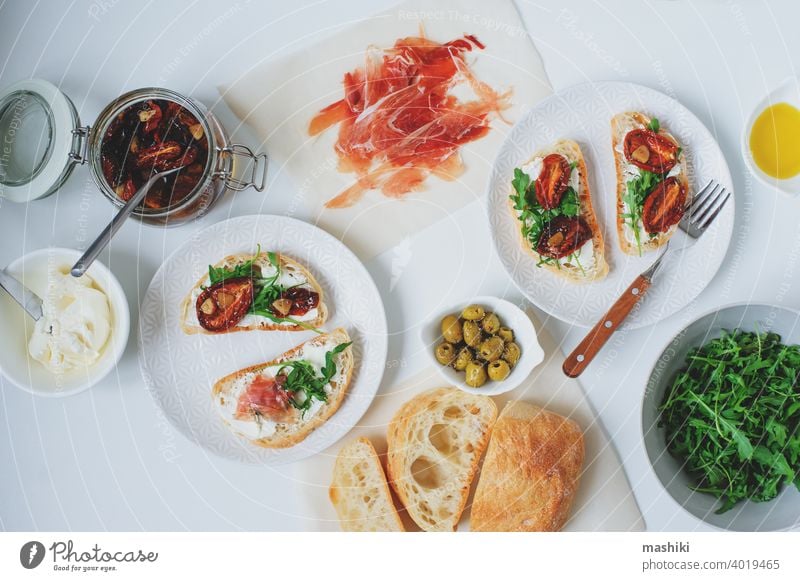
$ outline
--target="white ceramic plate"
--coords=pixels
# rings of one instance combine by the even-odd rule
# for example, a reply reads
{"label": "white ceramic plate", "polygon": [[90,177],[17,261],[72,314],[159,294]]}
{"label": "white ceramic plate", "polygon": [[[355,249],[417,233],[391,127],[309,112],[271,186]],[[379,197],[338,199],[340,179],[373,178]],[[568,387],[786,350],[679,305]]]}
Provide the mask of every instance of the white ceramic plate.
{"label": "white ceramic plate", "polygon": [[[513,128],[497,156],[489,179],[488,213],[493,239],[502,263],[517,286],[539,308],[566,322],[587,327],[596,323],[640,272],[654,260],[658,253],[648,253],[642,257],[626,255],[619,248],[616,226],[616,173],[611,142],[610,119],[619,112],[637,110],[656,117],[681,143],[687,158],[690,188],[695,192],[713,178],[733,192],[729,169],[717,142],[703,124],[688,110],[675,100],[657,91],[631,83],[598,82],[575,85],[544,100],[530,110]],[[566,137],[579,143],[586,160],[593,203],[605,240],[606,258],[610,266],[609,277],[599,282],[579,286],[536,266],[536,261],[522,246],[518,221],[507,206],[514,171],[536,151]],[[670,252],[652,287],[641,304],[626,320],[631,329],[655,323],[685,307],[703,290],[717,272],[730,242],[734,219],[734,201],[733,196],[711,227],[697,243],[689,243],[682,231],[675,234]]]}
{"label": "white ceramic plate", "polygon": [[[322,451],[347,433],[360,419],[378,390],[385,366],[388,338],[384,308],[378,291],[364,266],[340,241],[312,225],[285,217],[260,215],[235,218],[218,223],[198,233],[169,257],[154,276],[142,303],[140,315],[139,360],[144,380],[169,421],[188,438],[215,454],[249,463],[278,464],[293,462]],[[243,367],[270,360],[296,345],[314,336],[314,332],[243,332],[220,335],[185,335],[179,326],[179,304],[210,265],[230,254],[241,252],[253,253],[259,243],[263,250],[283,252],[308,267],[323,288],[330,313],[324,328],[330,330],[340,326],[347,329],[354,343],[356,366],[347,397],[337,412],[302,442],[290,448],[273,450],[256,447],[230,432],[212,405],[211,388],[216,380]]]}

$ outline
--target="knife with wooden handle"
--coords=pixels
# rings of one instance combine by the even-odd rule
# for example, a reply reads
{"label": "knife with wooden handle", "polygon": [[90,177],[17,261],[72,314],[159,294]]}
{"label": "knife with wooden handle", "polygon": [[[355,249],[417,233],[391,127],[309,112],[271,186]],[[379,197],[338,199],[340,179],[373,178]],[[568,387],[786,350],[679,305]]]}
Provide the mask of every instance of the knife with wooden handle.
{"label": "knife with wooden handle", "polygon": [[669,242],[663,252],[649,268],[640,274],[598,322],[565,360],[562,366],[563,372],[568,376],[573,378],[577,377],[584,371],[611,336],[624,321],[636,305],[640,301],[652,284],[652,278],[660,266],[663,258],[668,250]]}

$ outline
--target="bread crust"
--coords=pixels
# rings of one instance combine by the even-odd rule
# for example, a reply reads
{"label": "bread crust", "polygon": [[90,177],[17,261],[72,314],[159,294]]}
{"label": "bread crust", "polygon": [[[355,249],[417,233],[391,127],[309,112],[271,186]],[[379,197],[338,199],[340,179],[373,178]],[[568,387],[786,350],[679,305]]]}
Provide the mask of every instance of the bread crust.
{"label": "bread crust", "polygon": [[[381,461],[370,440],[364,437],[359,437],[342,447],[335,463],[332,481],[329,490],[329,497],[339,517],[342,531],[380,531],[403,532],[405,529],[397,512]],[[362,489],[377,488],[380,499],[370,499],[370,501],[387,509],[378,514],[369,514],[367,518],[355,523],[349,517],[350,509],[356,508],[356,512],[362,511],[367,513],[373,508],[365,504],[361,497]],[[362,482],[352,476],[352,461],[359,458],[368,463],[375,472],[380,482]],[[358,507],[352,507],[352,503],[359,503]]]}
{"label": "bread crust", "polygon": [[[190,314],[194,312],[195,307],[193,296],[198,289],[207,282],[208,277],[204,275],[190,290],[181,303],[180,308],[180,325],[185,334],[198,334],[219,335],[234,332],[251,331],[255,330],[264,331],[290,331],[294,332],[308,330],[307,327],[299,325],[283,325],[266,320],[260,321],[256,324],[247,326],[237,325],[225,330],[217,332],[210,332],[199,325],[189,322]],[[322,288],[308,269],[295,260],[281,253],[276,253],[277,260],[283,269],[289,267],[298,271],[303,275],[315,292],[319,293],[318,315],[315,319],[303,322],[309,326],[317,328],[323,325],[327,321],[328,310],[324,300],[324,292]],[[241,253],[227,256],[214,265],[216,267],[241,264],[252,258],[252,255]]]}
{"label": "bread crust", "polygon": [[[619,246],[624,253],[631,255],[639,255],[640,252],[636,245],[628,241],[625,236],[624,206],[623,197],[626,191],[626,183],[623,168],[626,161],[623,154],[620,150],[627,134],[633,128],[647,128],[652,118],[641,112],[623,112],[614,116],[611,121],[612,149],[614,155],[617,179],[616,222]],[[652,251],[664,245],[672,236],[679,226],[675,225],[665,232],[641,241],[641,253]],[[681,152],[678,162],[681,171],[676,177],[683,185],[687,192],[687,205],[690,193],[688,181],[685,155]],[[661,125],[657,134],[665,136],[680,146],[680,142]]]}
{"label": "bread crust", "polygon": [[495,424],[475,494],[471,514],[471,531],[558,531],[566,524],[578,486],[585,454],[582,430],[574,421],[525,402],[508,402]]}
{"label": "bread crust", "polygon": [[[402,405],[389,424],[387,437],[388,449],[387,471],[390,483],[411,517],[425,531],[454,531],[467,502],[471,484],[486,446],[497,415],[497,408],[493,401],[486,396],[469,394],[455,388],[446,387],[423,392]],[[431,434],[436,426],[456,425],[447,414],[447,410],[467,409],[464,416],[471,420],[483,417],[479,434],[468,441],[472,451],[468,455],[469,461],[467,465],[453,466],[450,458],[430,442]],[[422,493],[428,493],[432,490],[445,490],[447,495],[455,496],[454,510],[444,521],[433,508],[429,508],[437,513],[437,519],[433,519],[420,507]],[[430,468],[423,468],[419,477],[428,478],[442,467],[443,471],[456,471],[455,481],[451,478],[433,488],[418,483],[414,465],[421,457],[430,463]],[[420,444],[418,437],[421,430],[428,441]],[[418,453],[420,445],[424,448],[423,454]]]}
{"label": "bread crust", "polygon": [[[285,448],[293,446],[304,440],[313,431],[328,420],[339,408],[344,400],[352,378],[354,367],[354,358],[352,346],[340,353],[338,362],[341,366],[343,379],[337,382],[331,381],[332,388],[328,400],[313,418],[307,421],[299,420],[303,425],[295,431],[281,434],[277,430],[275,435],[257,439],[250,439],[238,434],[253,444],[266,448]],[[297,346],[274,359],[268,362],[254,365],[234,372],[218,380],[212,388],[212,397],[216,405],[221,406],[220,400],[221,396],[229,395],[236,380],[250,373],[257,373],[276,364],[295,359],[306,344],[323,344],[328,337],[334,338],[337,344],[349,342],[350,338],[346,330],[342,328],[338,328],[330,333],[317,336]],[[278,426],[287,425],[279,422]],[[223,418],[227,425],[230,424]]]}
{"label": "bread crust", "polygon": [[[575,141],[563,139],[556,142],[550,147],[537,151],[524,165],[536,158],[555,153],[562,155],[570,162],[576,162],[579,175],[580,190],[578,195],[580,207],[580,215],[586,222],[592,233],[592,238],[595,257],[595,267],[584,274],[580,269],[554,265],[545,263],[540,266],[574,283],[586,283],[601,280],[608,274],[609,268],[605,258],[604,239],[593,208],[588,180],[587,166],[579,146]],[[532,255],[538,264],[541,257],[518,230],[520,242],[525,250]],[[509,208],[516,221],[519,222],[518,214],[509,199]]]}

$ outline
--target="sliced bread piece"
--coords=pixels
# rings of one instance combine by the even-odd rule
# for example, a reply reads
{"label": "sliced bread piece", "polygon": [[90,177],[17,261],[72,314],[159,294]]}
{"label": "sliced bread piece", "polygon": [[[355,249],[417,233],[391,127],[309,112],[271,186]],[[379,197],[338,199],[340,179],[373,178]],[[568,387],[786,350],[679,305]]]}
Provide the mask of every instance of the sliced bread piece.
{"label": "sliced bread piece", "polygon": [[[560,140],[549,147],[536,152],[528,162],[517,168],[525,174],[529,181],[528,194],[520,201],[517,190],[513,189],[510,207],[513,214],[521,224],[520,231],[520,240],[525,250],[531,253],[538,265],[572,282],[579,283],[591,282],[605,278],[609,270],[605,257],[604,239],[593,208],[588,180],[587,167],[579,145],[571,140]],[[535,193],[535,183],[543,170],[545,158],[552,155],[562,156],[569,165],[568,189],[562,198],[562,205],[558,206],[555,211],[570,219],[580,218],[589,230],[591,236],[570,255],[558,259],[542,255],[537,249],[542,236],[547,236],[547,232],[543,229],[541,234],[535,234],[539,230],[530,228],[535,222],[530,216],[530,212],[541,213],[543,208],[531,204],[537,197]],[[574,209],[569,193],[572,189],[577,197],[578,207]],[[559,237],[555,231],[549,236]]]}
{"label": "sliced bread piece", "polygon": [[313,397],[303,409],[306,399],[305,392],[292,392],[287,389],[290,385],[279,378],[291,372],[292,362],[306,361],[318,379],[324,376],[327,354],[341,346],[351,342],[346,329],[339,328],[328,334],[321,334],[297,346],[271,361],[249,367],[233,373],[217,381],[212,390],[213,400],[222,419],[231,430],[256,445],[268,448],[283,448],[292,446],[302,441],[314,430],[330,418],[338,409],[343,401],[352,377],[354,366],[353,348],[349,346],[331,357],[336,369],[323,388],[326,398],[325,402]]}
{"label": "sliced bread piece", "polygon": [[329,491],[329,497],[337,512],[342,531],[371,532],[401,532],[405,530],[395,507],[380,460],[371,442],[366,438],[360,437],[343,446],[338,455],[335,463],[332,482]]}
{"label": "sliced bread piece", "polygon": [[567,521],[578,486],[585,454],[582,430],[574,421],[525,402],[508,402],[495,424],[475,494],[471,514],[471,531],[559,531]]}
{"label": "sliced bread piece", "polygon": [[429,531],[454,531],[466,504],[471,484],[497,415],[497,409],[493,401],[486,396],[469,394],[455,388],[440,388],[421,393],[402,406],[391,421],[388,428],[388,475],[392,486],[411,517],[423,529]]}

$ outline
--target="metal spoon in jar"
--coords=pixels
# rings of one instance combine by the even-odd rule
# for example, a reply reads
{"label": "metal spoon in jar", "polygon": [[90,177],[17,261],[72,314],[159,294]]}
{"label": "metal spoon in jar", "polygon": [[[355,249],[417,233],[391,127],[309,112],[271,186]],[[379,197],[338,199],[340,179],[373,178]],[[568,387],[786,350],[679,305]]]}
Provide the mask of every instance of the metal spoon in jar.
{"label": "metal spoon in jar", "polygon": [[71,270],[71,275],[78,278],[84,274],[117,232],[135,208],[139,206],[150,189],[159,179],[181,170],[185,166],[175,168],[155,174],[140,187],[119,211],[103,231],[87,249]]}

